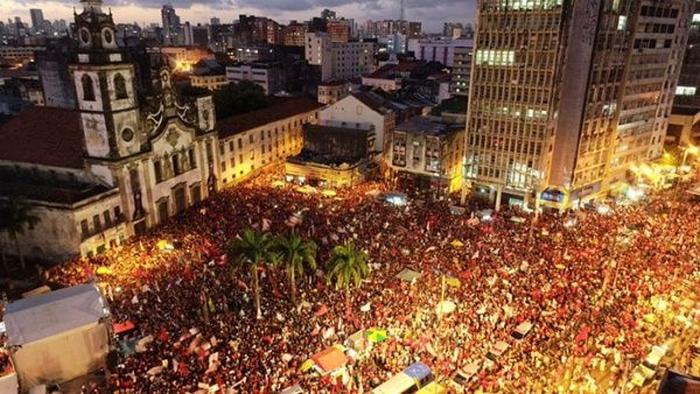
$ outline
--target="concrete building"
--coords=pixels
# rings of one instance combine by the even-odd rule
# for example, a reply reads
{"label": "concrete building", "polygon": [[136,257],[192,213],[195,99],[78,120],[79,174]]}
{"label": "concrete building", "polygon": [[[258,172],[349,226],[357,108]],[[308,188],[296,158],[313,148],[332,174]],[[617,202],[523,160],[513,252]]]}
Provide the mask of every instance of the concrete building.
{"label": "concrete building", "polygon": [[[559,1],[506,3],[495,0],[484,0],[478,4],[475,52],[471,76],[466,135],[465,176],[473,191],[487,195],[499,206],[503,203],[518,204],[532,202],[533,192],[547,205],[558,208],[574,206],[605,193],[613,182],[623,178],[627,167],[644,160],[652,160],[660,156],[673,94],[687,38],[691,1],[679,0],[665,2],[643,1],[593,0],[569,3]],[[537,35],[523,35],[522,30],[537,31]]]}
{"label": "concrete building", "polygon": [[43,52],[46,48],[43,46],[0,46],[0,64],[4,63],[12,66],[25,65],[35,60],[35,53]]}
{"label": "concrete building", "polygon": [[454,54],[456,48],[473,47],[473,41],[468,39],[458,39],[445,38],[441,39],[410,39],[408,42],[408,50],[414,53],[415,60],[432,61],[439,62],[448,67],[454,67]]}
{"label": "concrete building", "polygon": [[700,96],[700,2],[694,2],[693,15],[691,21],[690,31],[683,64],[675,94],[672,114],[669,120],[669,127],[666,140],[666,144],[670,146],[686,146],[692,144],[700,144]]}
{"label": "concrete building", "polygon": [[388,153],[387,161],[393,173],[394,180],[404,188],[434,189],[442,193],[448,193],[461,190],[462,181],[462,164],[464,140],[464,124],[453,124],[444,122],[439,118],[433,118],[422,116],[417,116],[397,125],[391,136],[391,147]]}
{"label": "concrete building", "polygon": [[266,62],[240,63],[226,67],[226,77],[227,81],[236,83],[244,80],[251,81],[262,87],[267,95],[273,95],[284,90],[286,85],[286,81],[284,67],[282,62],[272,61]]}
{"label": "concrete building", "polygon": [[469,90],[469,85],[471,70],[471,65],[473,53],[473,47],[467,46],[457,47],[454,50],[453,59],[453,63],[451,71],[452,77],[450,91],[452,95],[468,96]]}
{"label": "concrete building", "polygon": [[331,188],[340,188],[353,186],[362,182],[371,177],[377,168],[373,158],[373,150],[375,134],[373,126],[357,124],[352,127],[343,127],[308,124],[304,126],[303,149],[300,154],[288,159],[285,165],[286,180],[316,187]]}
{"label": "concrete building", "polygon": [[163,42],[166,45],[181,45],[184,39],[180,20],[180,18],[171,4],[167,4],[162,7],[161,11]]}
{"label": "concrete building", "polygon": [[329,36],[331,42],[338,43],[344,43],[348,42],[351,38],[351,29],[350,21],[343,19],[336,19],[334,20],[329,20],[326,25],[327,32]]}
{"label": "concrete building", "polygon": [[305,48],[306,60],[312,65],[320,66],[321,72],[321,78],[323,82],[332,79],[350,79],[355,78],[367,73],[374,71],[374,54],[375,44],[371,42],[358,41],[342,42],[332,42],[329,35],[323,32],[306,33],[306,44]]}
{"label": "concrete building", "polygon": [[350,83],[346,81],[328,81],[318,85],[318,90],[317,94],[318,102],[322,104],[332,104],[349,95],[350,91]]}
{"label": "concrete building", "polygon": [[236,184],[256,174],[261,170],[267,167],[282,163],[290,157],[296,155],[301,151],[303,144],[302,128],[306,125],[316,123],[318,118],[318,110],[323,106],[312,100],[301,98],[275,98],[270,106],[259,110],[230,117],[218,122],[219,136],[218,152],[220,160],[218,164],[220,176],[220,186],[227,186]]}
{"label": "concrete building", "polygon": [[30,9],[30,14],[32,26],[32,29],[36,32],[37,32],[41,31],[44,27],[44,23],[45,21],[43,15],[43,11],[40,9],[36,9],[32,8],[34,9]]}
{"label": "concrete building", "polygon": [[305,47],[305,36],[308,30],[308,25],[305,23],[300,23],[296,21],[291,21],[288,25],[283,28],[283,41],[284,45],[288,46],[292,46]]}

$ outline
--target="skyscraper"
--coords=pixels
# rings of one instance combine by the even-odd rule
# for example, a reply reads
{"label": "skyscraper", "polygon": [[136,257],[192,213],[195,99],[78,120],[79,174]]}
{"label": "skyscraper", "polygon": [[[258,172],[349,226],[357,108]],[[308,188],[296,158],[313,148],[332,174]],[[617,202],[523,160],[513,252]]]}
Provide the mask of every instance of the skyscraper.
{"label": "skyscraper", "polygon": [[467,119],[465,177],[475,193],[488,195],[497,205],[527,203],[532,206],[533,193],[537,193],[546,205],[562,208],[572,206],[606,193],[611,184],[624,178],[627,168],[632,164],[660,156],[669,111],[687,37],[691,0],[670,0],[663,3],[651,0],[545,0],[535,1],[513,0],[484,0],[478,3],[475,48]]}
{"label": "skyscraper", "polygon": [[30,9],[30,14],[32,26],[33,30],[36,31],[42,30],[44,26],[44,22],[43,13],[41,9]]}
{"label": "skyscraper", "polygon": [[161,12],[162,19],[163,35],[164,44],[175,45],[179,44],[181,32],[180,18],[177,15],[173,6],[169,4],[165,4],[167,5],[163,5]]}

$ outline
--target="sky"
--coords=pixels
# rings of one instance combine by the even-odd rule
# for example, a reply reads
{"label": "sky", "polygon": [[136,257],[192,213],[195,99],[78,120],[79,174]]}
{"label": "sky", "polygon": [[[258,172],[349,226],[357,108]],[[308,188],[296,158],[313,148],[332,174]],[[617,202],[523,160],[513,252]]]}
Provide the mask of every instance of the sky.
{"label": "sky", "polygon": [[[193,0],[169,0],[182,20],[194,23],[208,23],[211,17],[219,17],[222,23],[229,23],[240,14],[249,14],[268,17],[285,24],[290,20],[307,20],[314,16],[319,16],[324,7],[334,10],[342,17],[353,18],[360,23],[365,20],[398,19],[400,15],[400,0]],[[423,22],[423,31],[430,33],[442,32],[442,22],[472,22],[475,0],[404,0],[407,20]],[[29,8],[39,8],[43,10],[44,18],[49,20],[60,19],[72,20],[73,7],[82,8],[78,0],[0,0],[0,20],[4,21],[19,15],[25,23],[30,22]],[[103,0],[105,7],[111,7],[116,23],[160,23],[160,9],[168,0]]]}

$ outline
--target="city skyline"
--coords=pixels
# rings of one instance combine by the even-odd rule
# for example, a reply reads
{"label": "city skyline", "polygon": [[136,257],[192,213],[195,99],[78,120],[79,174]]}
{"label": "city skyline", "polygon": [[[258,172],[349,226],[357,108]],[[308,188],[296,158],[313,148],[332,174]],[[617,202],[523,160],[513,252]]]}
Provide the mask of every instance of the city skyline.
{"label": "city skyline", "polygon": [[[358,23],[367,20],[398,19],[400,15],[399,1],[369,0],[319,0],[297,1],[274,0],[258,4],[250,0],[241,0],[234,2],[215,0],[200,0],[193,2],[176,1],[172,2],[148,0],[144,1],[108,0],[104,5],[112,10],[117,23],[137,23],[142,24],[161,23],[160,10],[164,4],[172,3],[183,22],[208,24],[211,17],[218,17],[224,24],[238,18],[238,14],[250,14],[272,18],[281,23],[286,23],[292,20],[305,20],[318,15],[325,8],[333,9],[339,16],[355,19]],[[456,22],[469,23],[473,21],[475,4],[474,0],[449,0],[437,5],[425,0],[411,0],[405,2],[407,20],[423,21],[424,30],[429,33],[440,33],[444,22]],[[5,21],[19,16],[25,23],[31,21],[29,8],[37,8],[43,11],[45,20],[61,19],[72,20],[75,2],[66,0],[56,1],[8,0],[0,13],[0,20]]]}

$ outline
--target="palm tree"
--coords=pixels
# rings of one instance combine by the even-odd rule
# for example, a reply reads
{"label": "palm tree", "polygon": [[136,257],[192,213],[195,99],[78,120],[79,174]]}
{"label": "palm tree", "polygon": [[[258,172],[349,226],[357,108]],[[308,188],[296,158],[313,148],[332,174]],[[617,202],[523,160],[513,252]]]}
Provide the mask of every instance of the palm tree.
{"label": "palm tree", "polygon": [[242,236],[235,238],[229,242],[227,251],[228,259],[232,264],[234,269],[238,269],[246,267],[250,270],[252,274],[256,315],[259,320],[262,316],[260,302],[260,292],[259,285],[258,270],[261,264],[269,263],[274,257],[272,251],[274,240],[266,233],[261,233],[248,228],[243,232]]}
{"label": "palm tree", "polygon": [[[31,230],[39,223],[40,218],[32,214],[32,207],[22,203],[15,199],[12,199],[0,204],[0,232],[6,233],[10,239],[15,245],[17,255],[19,259],[22,270],[26,269],[24,257],[18,239],[18,235],[24,235],[27,229]],[[5,266],[6,272],[8,267]]]}
{"label": "palm tree", "polygon": [[363,279],[369,275],[369,268],[367,264],[367,253],[357,249],[353,243],[347,243],[345,244],[336,246],[332,251],[331,257],[328,263],[329,264],[328,279],[333,279],[336,285],[336,289],[344,288],[346,305],[346,313],[350,311],[350,286],[359,287]]}
{"label": "palm tree", "polygon": [[305,268],[316,269],[316,263],[317,245],[312,241],[305,241],[295,232],[291,232],[288,237],[278,237],[275,249],[280,253],[289,282],[291,292],[292,302],[296,305],[296,295],[297,291],[296,284],[296,275],[303,275]]}

